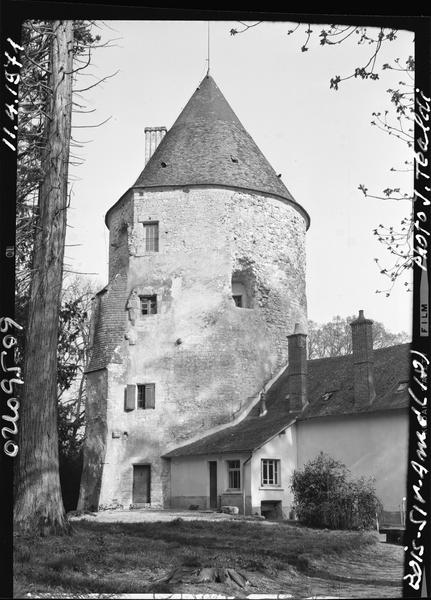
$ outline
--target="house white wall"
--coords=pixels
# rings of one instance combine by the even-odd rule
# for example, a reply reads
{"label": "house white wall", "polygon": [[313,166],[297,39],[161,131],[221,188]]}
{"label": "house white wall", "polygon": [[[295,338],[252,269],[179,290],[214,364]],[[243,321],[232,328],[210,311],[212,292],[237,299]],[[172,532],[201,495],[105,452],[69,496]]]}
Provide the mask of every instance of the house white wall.
{"label": "house white wall", "polygon": [[[189,508],[191,504],[198,505],[202,510],[210,507],[210,486],[209,461],[217,461],[217,486],[218,506],[229,505],[238,507],[242,514],[245,504],[250,507],[250,478],[249,473],[250,463],[245,461],[250,457],[246,454],[236,453],[235,454],[177,457],[171,459],[171,508]],[[228,460],[239,460],[241,468],[241,489],[237,491],[229,491],[228,486]],[[245,470],[243,466],[245,462]]]}
{"label": "house white wall", "polygon": [[[290,488],[290,479],[294,469],[296,468],[297,455],[296,442],[296,431],[294,425],[284,430],[285,432],[274,437],[253,453],[251,461],[251,496],[252,504],[251,508],[252,514],[256,513],[260,514],[261,504],[262,501],[281,501],[284,515],[287,519],[292,506],[293,498]],[[262,485],[261,471],[261,463],[262,459],[276,459],[280,461],[280,486],[266,486]]]}
{"label": "house white wall", "polygon": [[408,438],[408,414],[406,410],[393,410],[389,411],[345,416],[318,418],[297,422],[298,468],[302,468],[306,462],[316,457],[321,451],[344,463],[355,477],[374,477],[376,491],[386,511],[397,511],[406,493]]}
{"label": "house white wall", "polygon": [[[250,456],[245,453],[171,458],[171,507],[186,508],[195,503],[202,508],[209,508],[209,461],[217,461],[217,484],[218,505],[237,505],[241,513],[251,514],[260,513],[263,501],[281,501],[283,515],[288,519],[293,503],[293,496],[290,489],[291,477],[295,468],[301,469],[305,463],[315,458],[321,451],[342,462],[348,467],[354,477],[374,477],[376,491],[384,506],[384,511],[397,512],[406,493],[406,477],[408,442],[408,413],[404,410],[394,410],[385,412],[311,419],[297,422],[267,442]],[[280,486],[262,485],[261,470],[262,459],[280,460]],[[228,490],[228,475],[227,460],[239,459],[241,463],[241,491],[233,492]]]}

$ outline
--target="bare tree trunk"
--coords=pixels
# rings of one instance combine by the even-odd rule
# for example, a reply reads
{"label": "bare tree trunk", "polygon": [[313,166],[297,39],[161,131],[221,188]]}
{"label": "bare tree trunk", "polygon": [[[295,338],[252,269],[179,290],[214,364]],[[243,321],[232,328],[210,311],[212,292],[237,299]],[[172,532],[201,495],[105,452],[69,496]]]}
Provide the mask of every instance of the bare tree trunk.
{"label": "bare tree trunk", "polygon": [[52,92],[46,133],[46,147],[43,159],[43,177],[39,194],[39,211],[33,261],[33,269],[24,362],[24,387],[20,415],[20,449],[18,455],[16,496],[14,513],[15,525],[18,531],[30,531],[44,535],[51,533],[64,533],[69,529],[62,501],[59,476],[57,418],[57,341],[66,225],[67,189],[72,99],[73,21],[54,21],[50,55],[50,88]]}

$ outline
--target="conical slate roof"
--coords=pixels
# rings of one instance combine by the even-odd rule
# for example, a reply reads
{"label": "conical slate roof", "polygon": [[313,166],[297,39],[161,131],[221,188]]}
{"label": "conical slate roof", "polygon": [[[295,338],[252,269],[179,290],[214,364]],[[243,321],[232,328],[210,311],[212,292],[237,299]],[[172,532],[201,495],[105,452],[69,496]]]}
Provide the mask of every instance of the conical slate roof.
{"label": "conical slate roof", "polygon": [[266,193],[274,194],[295,203],[292,196],[236,116],[211,76],[207,75],[203,80],[171,128],[165,136],[142,172],[133,187],[183,186],[194,185],[219,185],[244,188]]}

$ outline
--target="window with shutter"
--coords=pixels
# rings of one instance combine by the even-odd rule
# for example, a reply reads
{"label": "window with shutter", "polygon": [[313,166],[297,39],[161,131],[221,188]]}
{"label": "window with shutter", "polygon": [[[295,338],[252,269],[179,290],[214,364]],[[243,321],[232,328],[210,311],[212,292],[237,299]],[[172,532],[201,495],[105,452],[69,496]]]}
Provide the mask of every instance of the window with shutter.
{"label": "window with shutter", "polygon": [[136,387],[133,383],[132,385],[128,385],[126,386],[125,397],[125,410],[128,411],[134,410],[136,406]]}
{"label": "window with shutter", "polygon": [[155,384],[138,384],[137,389],[138,387],[138,398],[137,407],[140,409],[155,409]]}
{"label": "window with shutter", "polygon": [[155,384],[147,384],[145,387],[145,408],[150,409],[154,409],[155,407]]}
{"label": "window with shutter", "polygon": [[143,225],[144,229],[145,247],[145,251],[154,251],[159,252],[159,226],[158,222],[154,222],[144,222]]}

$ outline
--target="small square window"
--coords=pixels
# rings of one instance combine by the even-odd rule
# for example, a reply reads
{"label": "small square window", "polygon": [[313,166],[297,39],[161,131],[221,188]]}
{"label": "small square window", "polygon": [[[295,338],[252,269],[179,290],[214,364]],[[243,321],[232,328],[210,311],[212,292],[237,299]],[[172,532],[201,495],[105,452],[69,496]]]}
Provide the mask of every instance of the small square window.
{"label": "small square window", "polygon": [[145,222],[143,223],[145,243],[145,251],[154,251],[159,252],[159,226],[158,222],[154,222]]}
{"label": "small square window", "polygon": [[243,307],[243,300],[242,295],[233,295],[232,297],[236,306],[239,307]]}
{"label": "small square window", "polygon": [[227,461],[228,471],[228,489],[237,490],[241,489],[241,479],[240,460],[231,460]]}
{"label": "small square window", "polygon": [[149,295],[147,296],[140,296],[141,315],[157,314],[157,295]]}
{"label": "small square window", "polygon": [[262,486],[280,486],[280,460],[276,459],[262,459],[261,464],[261,480]]}
{"label": "small square window", "polygon": [[155,409],[155,383],[150,384],[138,384],[137,387],[138,394],[137,403],[137,409]]}

